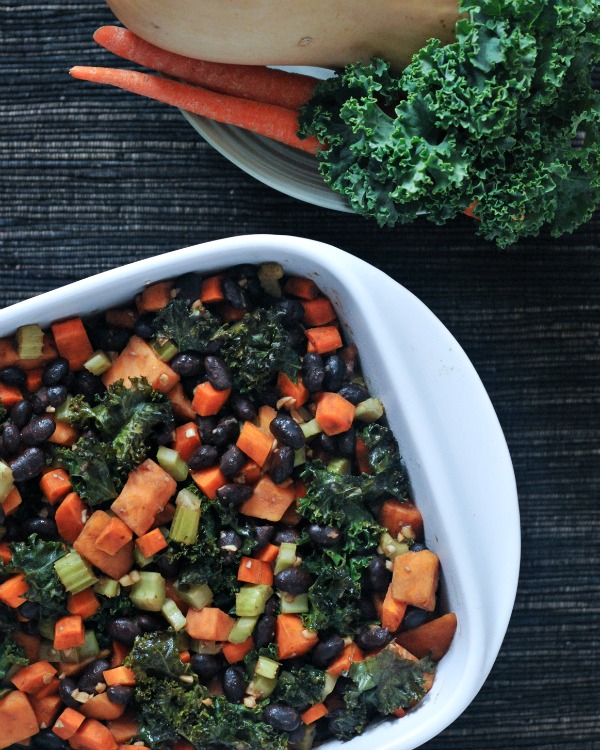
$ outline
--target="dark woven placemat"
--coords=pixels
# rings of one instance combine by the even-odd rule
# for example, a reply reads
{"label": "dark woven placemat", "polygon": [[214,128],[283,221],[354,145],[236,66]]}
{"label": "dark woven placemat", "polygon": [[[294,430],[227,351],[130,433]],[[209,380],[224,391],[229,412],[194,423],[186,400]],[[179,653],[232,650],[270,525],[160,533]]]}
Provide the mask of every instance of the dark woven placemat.
{"label": "dark woven placemat", "polygon": [[597,677],[600,667],[600,416],[599,412],[600,312],[600,215],[571,236],[556,241],[545,235],[503,252],[478,239],[466,217],[440,229],[422,220],[409,227],[385,231],[358,217],[321,210],[287,197],[251,179],[207,146],[175,110],[119,92],[71,81],[67,70],[74,64],[106,64],[108,57],[91,42],[92,31],[113,18],[103,2],[27,3],[5,0],[0,10],[0,307],[128,261],[225,236],[261,232],[301,235],[331,243],[377,265],[420,297],[455,335],[477,368],[499,415],[515,465],[522,516],[523,547],[521,580],[513,617],[500,656],[482,691],[462,717],[426,747],[437,750],[600,749],[600,728]]}

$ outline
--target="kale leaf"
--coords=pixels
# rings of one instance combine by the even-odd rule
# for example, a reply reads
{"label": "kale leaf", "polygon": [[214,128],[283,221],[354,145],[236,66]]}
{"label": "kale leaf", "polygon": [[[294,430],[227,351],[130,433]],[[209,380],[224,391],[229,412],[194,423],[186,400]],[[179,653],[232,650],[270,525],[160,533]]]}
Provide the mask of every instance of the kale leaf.
{"label": "kale leaf", "polygon": [[[18,629],[18,622],[16,618],[16,610],[12,609],[0,602],[0,637],[4,638],[10,633]],[[4,571],[4,566],[0,566],[0,573]]]}
{"label": "kale leaf", "polygon": [[4,679],[10,670],[14,667],[26,666],[30,663],[26,657],[24,649],[12,641],[6,640],[0,643],[0,682]]}
{"label": "kale leaf", "polygon": [[[321,173],[330,186],[345,197],[356,212],[375,218],[380,226],[411,222],[422,212],[431,222],[442,224],[473,206],[480,234],[502,247],[515,243],[520,237],[536,236],[545,224],[554,237],[570,231],[589,219],[600,198],[600,103],[591,83],[592,66],[600,59],[600,17],[597,0],[558,0],[549,4],[546,0],[460,0],[461,19],[456,23],[454,43],[444,45],[437,39],[428,40],[399,75],[393,74],[387,62],[374,58],[370,64],[351,64],[341,73],[319,84],[315,95],[301,113],[301,130],[327,144],[319,153]],[[580,132],[586,133],[582,144],[574,141]]]}
{"label": "kale leaf", "polygon": [[115,459],[112,447],[97,440],[84,436],[75,442],[72,447],[52,447],[50,454],[52,463],[63,468],[68,472],[74,489],[91,508],[114,500],[118,494],[111,467]]}
{"label": "kale leaf", "polygon": [[157,336],[173,340],[180,351],[192,350],[201,351],[206,349],[212,337],[219,327],[219,320],[204,307],[191,309],[183,298],[174,298],[161,310],[157,314],[154,320],[154,326]]}
{"label": "kale leaf", "polygon": [[312,705],[321,701],[325,682],[325,672],[309,665],[291,667],[281,672],[277,680],[277,684],[271,698],[272,702],[281,702],[301,711]]}
{"label": "kale leaf", "polygon": [[25,595],[27,599],[40,605],[42,618],[50,618],[63,615],[66,609],[67,593],[60,581],[54,568],[54,563],[68,553],[60,542],[45,541],[32,534],[26,542],[11,543],[12,558],[10,564],[6,567],[15,573],[22,572],[29,587]]}
{"label": "kale leaf", "polygon": [[367,459],[372,471],[369,475],[362,473],[360,481],[361,490],[366,503],[372,503],[391,496],[400,501],[408,501],[410,486],[407,471],[399,450],[397,442],[391,430],[387,427],[377,423],[373,423],[366,426],[359,434],[368,449]]}
{"label": "kale leaf", "polygon": [[125,665],[131,667],[137,676],[150,676],[177,679],[184,675],[193,675],[190,666],[182,662],[180,656],[180,648],[174,633],[158,631],[149,633],[136,637],[134,644],[125,661]]}

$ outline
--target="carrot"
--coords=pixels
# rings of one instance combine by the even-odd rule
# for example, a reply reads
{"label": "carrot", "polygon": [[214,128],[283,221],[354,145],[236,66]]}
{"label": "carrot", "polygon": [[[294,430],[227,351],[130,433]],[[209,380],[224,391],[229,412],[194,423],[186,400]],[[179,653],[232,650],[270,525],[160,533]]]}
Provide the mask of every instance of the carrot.
{"label": "carrot", "polygon": [[335,435],[345,432],[351,427],[354,418],[355,406],[349,401],[338,394],[333,392],[324,392],[318,402],[315,417],[316,421],[328,436]]}
{"label": "carrot", "polygon": [[228,663],[231,664],[241,661],[253,649],[254,645],[252,636],[249,636],[245,641],[239,644],[228,643],[223,644],[222,653]]}
{"label": "carrot", "polygon": [[114,668],[122,665],[129,653],[129,648],[124,644],[120,642],[112,640],[112,645],[111,668]]}
{"label": "carrot", "polygon": [[4,581],[0,586],[0,601],[12,608],[16,608],[27,601],[23,596],[29,588],[23,573],[19,573]]}
{"label": "carrot", "polygon": [[220,302],[224,300],[224,295],[221,287],[221,283],[224,277],[224,274],[219,274],[214,276],[208,277],[202,280],[199,297],[200,301],[205,304]]}
{"label": "carrot", "polygon": [[297,134],[298,128],[298,112],[281,106],[243,99],[238,97],[217,93],[188,84],[135,71],[93,67],[76,66],[70,70],[70,74],[77,79],[111,85],[121,88],[211,119],[219,122],[243,128],[314,155],[320,146],[318,140],[312,136],[302,140]]}
{"label": "carrot", "polygon": [[318,640],[317,632],[306,629],[299,615],[291,614],[278,614],[276,623],[275,641],[277,645],[277,653],[279,659],[293,658],[304,654],[311,650],[316,644]]}
{"label": "carrot", "polygon": [[210,382],[206,381],[197,386],[194,390],[194,397],[192,401],[192,407],[197,414],[203,417],[216,415],[227,401],[232,389],[218,390],[213,387]]}
{"label": "carrot", "polygon": [[17,508],[21,505],[22,501],[22,497],[17,487],[13,487],[7,496],[2,504],[2,509],[5,516],[8,516],[15,512]]}
{"label": "carrot", "polygon": [[41,696],[37,695],[31,696],[29,700],[34,712],[40,729],[46,729],[53,723],[63,704],[60,695],[52,694],[53,695]]}
{"label": "carrot", "polygon": [[114,555],[132,540],[133,533],[127,524],[118,517],[112,517],[106,526],[96,539],[96,545],[98,549],[110,555]]}
{"label": "carrot", "polygon": [[174,285],[174,281],[159,281],[145,288],[142,292],[136,299],[136,306],[139,313],[148,312],[155,312],[166,307],[171,299],[171,292]]}
{"label": "carrot", "polygon": [[387,528],[390,534],[394,537],[401,533],[419,541],[423,539],[424,527],[422,515],[416,506],[409,502],[402,502],[392,499],[388,499],[382,504],[379,514],[379,520],[381,524]]}
{"label": "carrot", "polygon": [[72,489],[71,481],[67,472],[63,469],[57,468],[46,472],[41,478],[39,483],[42,493],[52,506],[64,498]]}
{"label": "carrot", "polygon": [[240,512],[248,516],[254,517],[276,522],[280,520],[288,508],[293,503],[295,497],[293,489],[285,488],[275,484],[266,474],[259,481],[256,485],[252,496],[240,506]]}
{"label": "carrot", "polygon": [[308,390],[304,385],[301,376],[297,376],[297,382],[295,383],[291,380],[287,374],[280,372],[278,375],[276,387],[279,394],[283,397],[290,397],[296,400],[295,401],[294,408],[298,408],[303,405],[308,401],[310,395]]}
{"label": "carrot", "polygon": [[433,611],[436,603],[436,592],[439,576],[439,558],[427,548],[416,552],[409,552],[396,558],[394,562],[392,582],[392,594],[395,599],[428,611]]}
{"label": "carrot", "polygon": [[48,441],[54,444],[70,447],[75,443],[79,436],[79,431],[74,427],[65,422],[54,419],[55,425],[54,433],[48,439]]}
{"label": "carrot", "polygon": [[8,543],[4,542],[0,544],[0,560],[2,564],[7,565],[12,559],[12,552],[10,547]]}
{"label": "carrot", "polygon": [[136,539],[136,545],[141,553],[145,558],[149,558],[168,546],[164,536],[159,528],[155,528],[142,536]]}
{"label": "carrot", "polygon": [[100,608],[100,602],[93,589],[90,587],[76,594],[68,594],[67,599],[67,609],[70,614],[81,616],[82,620],[86,620],[96,614]]}
{"label": "carrot", "polygon": [[447,653],[455,634],[457,626],[457,619],[455,613],[449,613],[399,634],[396,639],[398,643],[419,658],[423,658],[430,654],[432,659],[437,662]]}
{"label": "carrot", "polygon": [[270,436],[250,421],[245,421],[236,442],[238,448],[257,464],[262,467],[270,454],[274,439],[272,433]]}
{"label": "carrot", "polygon": [[72,370],[78,370],[82,369],[84,364],[92,357],[94,351],[83,322],[79,316],[68,320],[52,324],[51,328],[55,343],[59,354],[67,359]]}
{"label": "carrot", "polygon": [[171,403],[175,416],[182,420],[194,420],[197,416],[192,406],[192,402],[186,397],[183,387],[180,383],[176,383],[169,391],[167,395]]}
{"label": "carrot", "polygon": [[23,399],[22,391],[18,387],[7,385],[1,382],[0,383],[0,405],[4,406],[7,410]]}
{"label": "carrot", "polygon": [[73,544],[74,549],[83,557],[108,576],[117,580],[129,572],[133,564],[133,541],[129,542],[115,554],[110,555],[97,548],[96,543],[97,538],[110,522],[111,517],[105,511],[97,510],[90,517],[79,535]]}
{"label": "carrot", "polygon": [[85,632],[81,615],[68,615],[57,620],[54,630],[54,649],[61,651],[71,648],[76,648],[83,645],[85,641]]}
{"label": "carrot", "polygon": [[301,718],[304,724],[309,725],[315,722],[319,719],[326,715],[329,711],[326,705],[322,702],[320,702],[311,706],[301,714]]}
{"label": "carrot", "polygon": [[179,657],[181,662],[185,664],[189,663],[191,660],[191,654],[189,650],[187,650],[179,652]]}
{"label": "carrot", "polygon": [[36,699],[40,699],[48,696],[58,694],[60,687],[60,680],[57,676],[53,676],[49,682],[37,691],[36,690],[35,697]]}
{"label": "carrot", "polygon": [[186,630],[190,637],[196,639],[214,641],[227,641],[232,628],[235,623],[235,619],[231,617],[222,610],[215,607],[205,607],[200,610],[192,608],[188,609]]}
{"label": "carrot", "polygon": [[391,584],[388,588],[382,605],[381,622],[383,627],[388,629],[392,633],[398,630],[403,619],[407,608],[407,603],[395,600],[392,595],[392,589]]}
{"label": "carrot", "polygon": [[102,376],[103,383],[107,387],[118,380],[123,379],[126,385],[131,377],[145,377],[153,388],[162,392],[167,393],[173,388],[180,378],[166,363],[161,361],[152,348],[143,340],[137,336],[132,336],[125,347],[110,367]]}
{"label": "carrot", "polygon": [[255,559],[268,563],[273,563],[277,557],[279,553],[279,546],[269,543],[256,553],[255,554]]}
{"label": "carrot", "polygon": [[16,743],[24,743],[31,737],[37,734],[39,730],[37,719],[28,698],[23,692],[17,690],[10,692],[0,699],[0,748],[6,748]]}
{"label": "carrot", "polygon": [[178,453],[183,460],[187,461],[191,454],[201,445],[201,441],[196,423],[192,421],[190,421],[175,428],[175,437],[172,446]]}
{"label": "carrot", "polygon": [[268,405],[263,405],[258,408],[257,426],[268,435],[272,436],[270,429],[270,424],[277,415],[276,409]]}
{"label": "carrot", "polygon": [[210,500],[215,500],[217,490],[228,482],[227,478],[223,475],[218,466],[189,473],[195,483]]}
{"label": "carrot", "polygon": [[285,283],[284,290],[287,294],[298,297],[304,300],[312,300],[316,298],[320,295],[320,290],[314,281],[305,277],[290,276]]}
{"label": "carrot", "polygon": [[307,351],[312,353],[325,354],[339,349],[343,343],[337,326],[323,326],[319,327],[306,329],[305,334],[309,341]]}
{"label": "carrot", "polygon": [[357,435],[355,443],[355,455],[358,468],[361,473],[372,474],[372,469],[368,457],[369,453],[367,445],[361,437]]}
{"label": "carrot", "polygon": [[136,737],[139,731],[139,725],[132,714],[127,712],[120,717],[114,720],[107,721],[107,726],[115,740],[118,744],[125,743]]}
{"label": "carrot", "polygon": [[108,694],[104,692],[91,697],[81,706],[80,710],[87,718],[96,719],[104,721],[112,719],[116,719],[123,715],[127,706],[115,703],[110,700]]}
{"label": "carrot", "polygon": [[352,663],[363,661],[364,655],[361,649],[354,643],[350,643],[344,647],[342,652],[327,668],[327,673],[333,676],[337,676],[348,671]]}
{"label": "carrot", "polygon": [[151,528],[158,513],[163,510],[174,493],[177,487],[176,481],[161,467],[151,459],[147,459],[142,464],[129,474],[128,478],[121,492],[111,506],[111,510],[129,526],[136,535],[141,536]]}
{"label": "carrot", "polygon": [[12,678],[11,681],[16,688],[23,693],[34,694],[44,686],[51,682],[57,671],[53,665],[46,661],[39,661],[21,668]]}
{"label": "carrot", "polygon": [[198,60],[166,51],[141,39],[131,32],[120,27],[107,26],[98,29],[94,35],[94,40],[101,46],[121,57],[170,76],[222,93],[278,105],[292,109],[297,109],[308,101],[312,96],[316,82],[313,77],[258,66],[218,63]]}
{"label": "carrot", "polygon": [[113,736],[108,728],[97,720],[92,718],[87,718],[70,738],[69,743],[74,750],[117,750],[118,746]]}
{"label": "carrot", "polygon": [[303,323],[307,326],[321,326],[331,322],[337,319],[337,315],[333,306],[329,299],[325,297],[319,297],[312,300],[303,301],[304,314]]}
{"label": "carrot", "polygon": [[480,221],[480,217],[476,216],[475,211],[478,205],[479,201],[478,199],[475,199],[463,212],[465,215]]}
{"label": "carrot", "polygon": [[127,308],[112,308],[107,310],[104,317],[107,326],[112,327],[120,328],[128,330],[133,330],[136,322],[139,316],[134,310]]}
{"label": "carrot", "polygon": [[72,708],[68,707],[60,714],[53,727],[52,731],[63,740],[67,740],[74,735],[85,719],[84,715]]}
{"label": "carrot", "polygon": [[248,484],[253,484],[258,481],[262,474],[261,469],[255,461],[248,460],[236,476],[241,480]]}
{"label": "carrot", "polygon": [[43,377],[43,368],[38,368],[30,370],[26,374],[26,388],[29,393],[33,393],[41,387],[43,383],[42,379]]}
{"label": "carrot", "polygon": [[55,514],[55,520],[60,537],[72,545],[83,530],[87,517],[87,507],[76,492],[70,492],[63,500],[58,507]]}
{"label": "carrot", "polygon": [[237,575],[237,579],[242,582],[257,584],[263,584],[272,586],[274,577],[273,570],[269,563],[253,558],[242,556],[239,566]]}

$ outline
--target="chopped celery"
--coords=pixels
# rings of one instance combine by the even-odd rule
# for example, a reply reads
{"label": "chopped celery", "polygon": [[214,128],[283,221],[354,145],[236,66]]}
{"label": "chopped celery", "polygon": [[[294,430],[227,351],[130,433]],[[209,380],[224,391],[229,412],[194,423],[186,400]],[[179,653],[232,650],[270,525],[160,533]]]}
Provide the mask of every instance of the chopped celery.
{"label": "chopped celery", "polygon": [[391,536],[388,532],[384,532],[381,536],[380,541],[380,546],[383,553],[386,557],[393,561],[399,556],[408,552],[410,548],[408,544],[398,541]]}
{"label": "chopped celery", "polygon": [[2,504],[14,487],[13,474],[10,468],[5,462],[0,460],[0,504]]}
{"label": "chopped celery", "polygon": [[277,679],[265,677],[261,675],[255,675],[249,684],[247,690],[247,694],[253,696],[259,701],[271,695],[277,684]]}
{"label": "chopped celery", "polygon": [[180,631],[186,626],[186,618],[177,605],[172,599],[167,598],[161,609],[162,614],[175,631]]}
{"label": "chopped celery", "polygon": [[108,598],[113,598],[119,595],[121,587],[117,580],[107,577],[101,577],[94,586],[94,591],[98,594],[102,595]]}
{"label": "chopped celery", "polygon": [[17,331],[17,345],[19,359],[26,360],[38,359],[42,355],[43,349],[43,332],[39,325],[35,324],[20,326]]}
{"label": "chopped celery", "polygon": [[94,585],[98,580],[93,573],[90,565],[76,551],[72,551],[56,561],[54,565],[55,570],[61,582],[69,593],[76,594]]}
{"label": "chopped celery", "polygon": [[93,353],[91,358],[84,363],[84,368],[92,374],[98,376],[107,371],[112,365],[112,361],[108,355],[103,351],[99,350]]}
{"label": "chopped celery", "polygon": [[62,652],[54,649],[51,641],[44,638],[40,641],[39,651],[39,655],[38,657],[40,661],[46,661],[52,663],[57,663],[62,661]]}
{"label": "chopped celery", "polygon": [[255,677],[258,675],[270,679],[275,679],[280,668],[280,663],[265,656],[259,656],[258,660],[257,660],[254,672]]}
{"label": "chopped celery", "polygon": [[260,284],[266,293],[278,299],[282,297],[282,291],[279,282],[284,273],[282,266],[275,262],[265,262],[260,265],[257,274]]}
{"label": "chopped celery", "polygon": [[56,407],[55,414],[56,420],[58,421],[70,423],[69,412],[69,406],[73,398],[73,396],[69,394],[63,402],[63,403]]}
{"label": "chopped celery", "polygon": [[351,462],[349,458],[335,458],[330,460],[327,465],[327,469],[329,472],[341,475],[347,475],[351,473]]}
{"label": "chopped celery", "polygon": [[291,542],[282,542],[275,563],[274,573],[277,574],[282,571],[293,566],[295,562],[297,545]]}
{"label": "chopped celery", "polygon": [[302,446],[301,448],[295,451],[294,458],[294,467],[296,467],[306,463],[306,446]]}
{"label": "chopped celery", "polygon": [[309,612],[309,605],[308,594],[299,594],[295,596],[285,593],[280,593],[281,611],[282,614],[304,614]]}
{"label": "chopped celery", "polygon": [[331,694],[336,684],[338,679],[338,675],[333,675],[326,672],[325,675],[325,679],[322,696],[321,700],[325,700],[326,697]]}
{"label": "chopped celery", "polygon": [[236,644],[240,644],[247,640],[252,633],[258,620],[258,616],[252,617],[241,617],[237,619],[229,635],[228,640],[231,643]]}
{"label": "chopped celery", "polygon": [[173,340],[164,338],[156,338],[150,345],[160,360],[164,362],[168,362],[180,351]]}
{"label": "chopped celery", "polygon": [[311,750],[313,746],[317,729],[317,724],[313,722],[313,724],[306,726],[303,737],[299,740],[294,742],[290,742],[289,745],[290,750]]}
{"label": "chopped celery", "polygon": [[132,602],[141,610],[157,612],[161,611],[166,599],[166,583],[164,578],[159,573],[153,572],[141,571],[139,574],[139,581],[133,584],[129,596]]}
{"label": "chopped celery", "polygon": [[300,424],[300,428],[301,428],[305,438],[307,440],[319,434],[323,431],[321,427],[315,418],[307,422]]}
{"label": "chopped celery", "polygon": [[213,593],[208,584],[193,584],[184,589],[177,587],[177,593],[184,602],[195,609],[201,609],[211,603],[213,599]]}
{"label": "chopped celery", "polygon": [[94,658],[98,656],[100,649],[94,630],[85,630],[85,640],[83,645],[77,648],[78,661],[83,661],[89,658]]}
{"label": "chopped celery", "polygon": [[184,481],[187,477],[189,472],[189,468],[187,464],[181,457],[178,452],[170,448],[161,445],[157,451],[157,463],[166,471],[178,482]]}
{"label": "chopped celery", "polygon": [[238,617],[254,617],[263,613],[267,602],[274,592],[272,587],[264,584],[258,584],[254,585],[250,584],[242,587],[236,595],[236,613]]}
{"label": "chopped celery", "polygon": [[384,408],[380,399],[376,398],[368,398],[356,406],[354,418],[363,422],[370,423],[375,422],[383,416],[384,412]]}
{"label": "chopped celery", "polygon": [[[193,545],[197,538],[199,525],[201,514],[200,507],[191,507],[185,502],[180,503],[176,502],[176,508],[169,532],[169,538],[177,542],[188,545]],[[182,490],[179,494],[177,500],[186,491]]]}
{"label": "chopped celery", "polygon": [[144,568],[153,563],[154,559],[154,556],[148,558],[144,556],[137,545],[135,545],[134,552],[134,558],[135,562],[140,568]]}
{"label": "chopped celery", "polygon": [[41,618],[38,622],[38,629],[41,636],[53,642],[54,640],[55,629],[56,619],[48,618]]}

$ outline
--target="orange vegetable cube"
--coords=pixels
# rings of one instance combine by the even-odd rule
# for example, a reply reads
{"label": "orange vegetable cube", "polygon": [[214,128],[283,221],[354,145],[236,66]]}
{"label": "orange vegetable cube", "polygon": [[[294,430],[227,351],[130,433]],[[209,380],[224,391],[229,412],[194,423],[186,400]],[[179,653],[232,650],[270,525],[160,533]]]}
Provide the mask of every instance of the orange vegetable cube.
{"label": "orange vegetable cube", "polygon": [[259,466],[263,466],[270,454],[274,439],[272,434],[268,434],[262,430],[250,421],[245,421],[235,445]]}
{"label": "orange vegetable cube", "polygon": [[227,640],[236,620],[220,609],[215,607],[205,607],[200,610],[190,608],[187,613],[187,622],[186,629],[189,636],[195,639],[214,641],[227,641]]}
{"label": "orange vegetable cube", "polygon": [[265,475],[259,481],[256,485],[252,496],[240,506],[240,512],[248,516],[259,518],[271,521],[280,521],[288,508],[295,499],[295,493],[293,488],[284,488],[274,483],[269,477]]}
{"label": "orange vegetable cube", "polygon": [[315,416],[316,420],[327,436],[331,436],[346,432],[352,425],[354,419],[355,409],[355,405],[335,392],[324,392],[318,401]]}
{"label": "orange vegetable cube", "polygon": [[22,668],[12,677],[11,681],[15,687],[23,693],[34,694],[43,687],[51,682],[57,671],[48,661],[39,661]]}
{"label": "orange vegetable cube", "polygon": [[192,407],[197,414],[204,417],[216,415],[225,404],[231,393],[231,389],[221,390],[215,389],[207,380],[194,388],[194,397],[192,401]]}
{"label": "orange vegetable cube", "polygon": [[111,518],[106,512],[99,510],[94,512],[73,544],[74,549],[83,557],[107,575],[117,580],[129,572],[133,564],[133,541],[129,542],[115,554],[110,555],[99,549],[96,544],[97,538],[110,522]]}
{"label": "orange vegetable cube", "polygon": [[135,543],[142,555],[147,558],[150,558],[163,549],[167,547],[167,542],[159,528],[156,528],[135,540]]}
{"label": "orange vegetable cube", "polygon": [[238,581],[256,584],[264,584],[272,586],[274,578],[273,569],[269,563],[253,558],[242,556],[237,575]]}
{"label": "orange vegetable cube", "polygon": [[223,475],[218,466],[189,473],[195,483],[210,500],[215,500],[217,490],[228,482],[227,478]]}
{"label": "orange vegetable cube", "polygon": [[396,558],[394,562],[392,582],[392,595],[395,599],[428,611],[433,611],[436,603],[436,593],[439,577],[439,558],[427,548],[416,552],[409,552]]}
{"label": "orange vegetable cube", "polygon": [[70,615],[61,618],[56,622],[54,632],[54,649],[61,651],[71,648],[76,648],[83,645],[85,641],[85,632],[82,617],[79,615]]}
{"label": "orange vegetable cube", "polygon": [[45,472],[40,480],[40,488],[44,496],[51,505],[55,504],[64,498],[72,489],[71,481],[67,472],[63,469],[58,468]]}
{"label": "orange vegetable cube", "polygon": [[277,646],[278,659],[282,659],[293,658],[304,654],[311,650],[318,642],[318,636],[316,632],[306,629],[299,615],[291,614],[279,614],[276,621],[275,639]]}
{"label": "orange vegetable cube", "polygon": [[17,743],[24,743],[31,737],[38,733],[39,727],[36,716],[27,696],[19,690],[15,690],[0,698],[0,748],[6,748]]}
{"label": "orange vegetable cube", "polygon": [[84,715],[74,709],[67,707],[60,715],[53,726],[52,731],[63,740],[68,740],[77,730],[81,725],[85,719]]}
{"label": "orange vegetable cube", "polygon": [[397,636],[396,641],[420,659],[430,654],[433,660],[438,661],[447,653],[455,634],[457,626],[457,619],[455,613],[448,613],[442,616],[424,623],[410,630],[404,631]]}
{"label": "orange vegetable cube", "polygon": [[128,343],[108,370],[102,375],[102,381],[106,387],[121,379],[127,384],[132,377],[145,377],[153,388],[167,394],[180,380],[179,376],[165,363],[161,361],[154,351],[147,343],[137,336],[132,336]]}
{"label": "orange vegetable cube", "polygon": [[133,537],[133,533],[129,527],[118,517],[111,517],[110,521],[96,539],[96,546],[103,552],[110,555],[114,555],[131,541]]}

